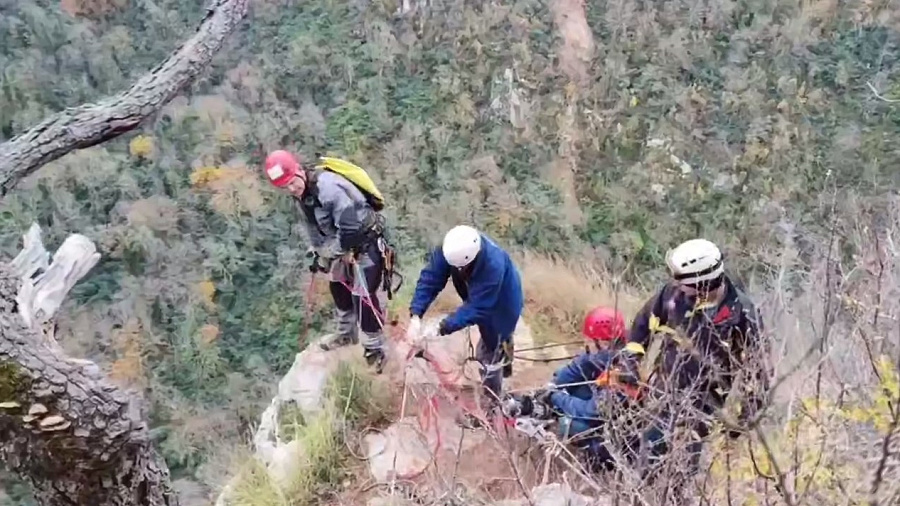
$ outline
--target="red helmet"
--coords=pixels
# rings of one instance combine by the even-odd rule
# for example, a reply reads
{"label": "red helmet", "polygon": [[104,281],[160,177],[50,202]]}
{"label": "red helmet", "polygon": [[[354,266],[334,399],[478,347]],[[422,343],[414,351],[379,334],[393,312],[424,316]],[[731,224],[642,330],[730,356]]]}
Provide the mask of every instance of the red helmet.
{"label": "red helmet", "polygon": [[583,327],[583,334],[587,339],[602,341],[609,341],[621,339],[625,338],[625,325],[623,315],[615,309],[601,306],[592,310],[586,315]]}
{"label": "red helmet", "polygon": [[272,152],[266,157],[265,164],[265,172],[270,182],[277,187],[286,187],[300,172],[300,165],[298,160],[294,155],[287,151],[283,150],[277,150]]}

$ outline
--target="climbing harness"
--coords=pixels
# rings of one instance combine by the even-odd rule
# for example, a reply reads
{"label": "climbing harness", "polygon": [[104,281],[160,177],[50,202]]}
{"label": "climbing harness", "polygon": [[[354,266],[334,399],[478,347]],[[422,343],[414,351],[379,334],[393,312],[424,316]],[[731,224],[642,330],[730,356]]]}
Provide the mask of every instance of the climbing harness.
{"label": "climbing harness", "polygon": [[[392,300],[394,295],[402,286],[404,279],[402,275],[396,270],[397,262],[396,249],[387,242],[382,235],[377,240],[377,244],[383,260],[383,266],[382,287],[386,293],[388,300]],[[399,278],[396,286],[392,285],[395,278]]]}

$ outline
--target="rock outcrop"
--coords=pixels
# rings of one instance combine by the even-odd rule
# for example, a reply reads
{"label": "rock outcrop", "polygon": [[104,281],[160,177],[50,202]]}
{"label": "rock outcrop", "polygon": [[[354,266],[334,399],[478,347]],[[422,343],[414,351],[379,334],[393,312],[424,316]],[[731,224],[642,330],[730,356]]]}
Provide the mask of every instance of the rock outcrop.
{"label": "rock outcrop", "polygon": [[[396,421],[379,431],[372,431],[361,438],[363,456],[374,484],[386,484],[398,481],[413,482],[430,489],[449,486],[457,481],[476,491],[483,487],[509,491],[500,496],[515,497],[517,489],[509,487],[516,481],[506,456],[508,451],[484,431],[464,430],[454,422],[461,405],[474,406],[465,399],[473,399],[479,383],[478,363],[468,359],[478,343],[478,332],[473,327],[448,336],[430,338],[423,344],[430,361],[415,357],[402,337],[391,341],[388,368],[375,380],[391,382],[391,391],[397,393],[399,415]],[[292,367],[279,383],[277,395],[261,416],[260,424],[253,438],[255,457],[264,464],[272,482],[286,487],[304,450],[298,441],[291,441],[279,432],[280,412],[289,404],[304,417],[315,416],[322,408],[329,379],[343,361],[358,359],[359,347],[353,346],[325,352],[314,343],[296,356]],[[520,382],[531,375],[538,384],[544,383],[552,368],[538,362],[516,360],[514,377]],[[550,486],[534,488],[533,497],[547,497],[540,505],[571,504],[591,504],[578,497],[568,502],[547,502],[569,496]],[[518,350],[535,347],[529,327],[520,321],[514,340]],[[374,491],[369,500],[379,504],[395,504],[396,496],[386,500]],[[219,496],[216,506],[230,506],[228,499],[231,483]],[[437,327],[438,317],[423,321],[424,327]],[[511,506],[521,504],[517,499],[502,503]],[[566,352],[557,348],[553,353]]]}

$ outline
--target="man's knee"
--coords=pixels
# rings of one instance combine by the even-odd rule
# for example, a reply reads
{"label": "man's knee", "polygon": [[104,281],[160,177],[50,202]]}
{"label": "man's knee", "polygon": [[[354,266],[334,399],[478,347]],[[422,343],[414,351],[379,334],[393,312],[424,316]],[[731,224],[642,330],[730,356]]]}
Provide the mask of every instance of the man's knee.
{"label": "man's knee", "polygon": [[502,390],[502,375],[497,371],[495,372],[490,372],[483,374],[482,381],[483,396],[487,397],[489,403],[494,403],[499,402]]}
{"label": "man's knee", "polygon": [[560,418],[559,423],[560,435],[564,437],[570,437],[581,434],[591,430],[594,426],[589,421],[569,415]]}

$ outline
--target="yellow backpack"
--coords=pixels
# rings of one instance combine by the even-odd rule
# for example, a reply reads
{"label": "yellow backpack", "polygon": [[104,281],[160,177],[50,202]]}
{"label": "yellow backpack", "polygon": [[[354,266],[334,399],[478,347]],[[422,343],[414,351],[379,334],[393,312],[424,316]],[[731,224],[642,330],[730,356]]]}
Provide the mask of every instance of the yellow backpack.
{"label": "yellow backpack", "polygon": [[319,163],[316,168],[330,171],[339,174],[347,179],[355,185],[363,194],[368,202],[375,211],[381,211],[385,206],[385,202],[384,198],[373,181],[364,169],[348,161],[337,158],[323,156],[319,156]]}

